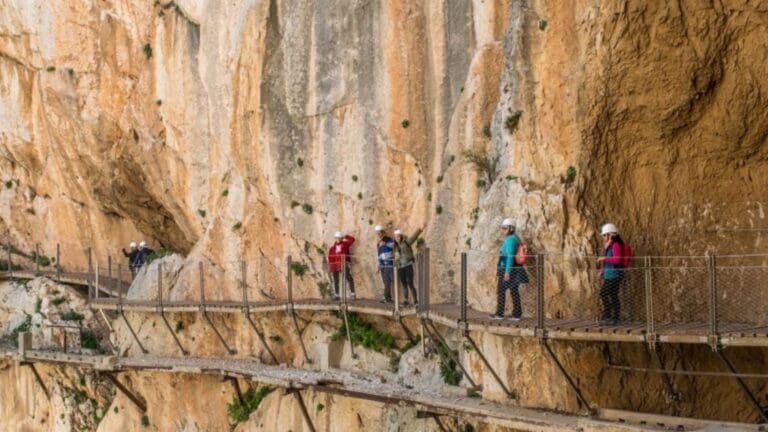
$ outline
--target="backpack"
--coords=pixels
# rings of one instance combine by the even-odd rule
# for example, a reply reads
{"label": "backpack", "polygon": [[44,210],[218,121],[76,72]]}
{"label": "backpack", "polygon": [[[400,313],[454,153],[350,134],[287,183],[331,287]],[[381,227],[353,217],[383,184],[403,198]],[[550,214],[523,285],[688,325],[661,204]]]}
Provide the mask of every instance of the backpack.
{"label": "backpack", "polygon": [[521,238],[514,257],[515,264],[520,265],[524,265],[526,261],[528,253],[527,247]]}
{"label": "backpack", "polygon": [[622,245],[622,253],[620,267],[623,268],[628,268],[631,266],[632,256],[632,248],[628,243],[624,242]]}

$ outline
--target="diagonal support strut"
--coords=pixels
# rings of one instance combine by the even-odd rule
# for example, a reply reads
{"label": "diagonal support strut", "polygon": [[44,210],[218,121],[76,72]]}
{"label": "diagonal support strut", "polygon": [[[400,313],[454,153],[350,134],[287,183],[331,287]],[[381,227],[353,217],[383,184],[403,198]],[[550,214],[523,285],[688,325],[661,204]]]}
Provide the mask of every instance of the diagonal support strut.
{"label": "diagonal support strut", "polygon": [[148,350],[143,346],[134,330],[122,309],[122,307],[119,311],[119,312],[133,337],[135,341],[141,350],[143,354],[148,354]]}
{"label": "diagonal support strut", "polygon": [[565,378],[568,384],[576,395],[579,401],[588,411],[592,415],[596,414],[593,408],[588,402],[575,382],[552,350],[547,339],[542,339],[542,344],[545,348],[545,352]]}
{"label": "diagonal support strut", "polygon": [[[768,423],[768,416],[765,410],[761,407],[759,402],[752,392],[740,376],[734,376],[739,386],[748,400],[757,412],[763,423]],[[738,374],[734,366],[721,350],[717,350],[716,353],[729,371],[733,374]]]}
{"label": "diagonal support strut", "polygon": [[506,394],[508,398],[513,399],[517,399],[517,395],[516,392],[511,391],[496,372],[490,363],[484,355],[476,343],[467,332],[464,336],[469,342],[477,353],[488,370],[489,370],[496,381]]}
{"label": "diagonal support strut", "polygon": [[127,397],[142,413],[146,413],[147,409],[146,402],[142,400],[139,396],[135,395],[132,391],[123,385],[113,374],[109,373],[100,374],[106,378],[115,385],[117,389]]}
{"label": "diagonal support strut", "polygon": [[50,393],[48,389],[45,385],[39,373],[33,363],[29,362],[22,362],[21,365],[29,367],[33,374],[35,380],[41,388],[45,395],[48,400],[50,400]]}
{"label": "diagonal support strut", "polygon": [[236,354],[236,350],[230,347],[209,316],[206,310],[202,310],[202,315],[213,330],[219,340],[229,354],[232,355]]}
{"label": "diagonal support strut", "polygon": [[309,428],[310,432],[316,432],[314,425],[308,411],[305,403],[299,389],[295,388],[290,388],[285,390],[287,394],[292,394],[296,400],[299,406],[305,421]]}
{"label": "diagonal support strut", "polygon": [[[434,336],[437,341],[446,347],[446,353],[450,358],[462,371],[464,375],[470,383],[475,390],[478,386],[464,366],[454,354],[445,340],[435,327],[431,321],[427,321],[427,325],[426,328],[430,334]],[[440,353],[439,349],[437,353]]]}
{"label": "diagonal support strut", "polygon": [[262,344],[272,360],[276,366],[279,362],[276,356],[269,346],[264,335],[262,331],[259,330],[252,318],[249,311],[245,311],[245,316],[250,325],[254,331],[257,335],[261,343]]}

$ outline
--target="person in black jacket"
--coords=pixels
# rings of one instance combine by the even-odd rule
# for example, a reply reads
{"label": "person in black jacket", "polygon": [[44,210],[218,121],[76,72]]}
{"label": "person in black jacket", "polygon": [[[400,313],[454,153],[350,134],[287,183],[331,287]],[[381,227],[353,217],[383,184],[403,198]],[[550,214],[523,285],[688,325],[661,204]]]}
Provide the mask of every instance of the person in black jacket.
{"label": "person in black jacket", "polygon": [[122,252],[128,260],[128,267],[130,271],[132,276],[136,276],[135,275],[137,268],[136,263],[136,259],[139,253],[136,242],[131,242],[129,246],[129,250],[124,249],[123,247]]}
{"label": "person in black jacket", "polygon": [[139,244],[138,251],[136,259],[136,266],[137,270],[145,264],[148,256],[155,254],[155,251],[148,247],[145,241],[141,241]]}

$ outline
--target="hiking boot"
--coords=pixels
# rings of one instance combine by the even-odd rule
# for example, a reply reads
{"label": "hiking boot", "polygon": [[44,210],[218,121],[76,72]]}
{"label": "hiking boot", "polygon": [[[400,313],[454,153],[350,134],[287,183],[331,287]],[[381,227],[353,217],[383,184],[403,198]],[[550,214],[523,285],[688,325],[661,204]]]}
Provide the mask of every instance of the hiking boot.
{"label": "hiking boot", "polygon": [[406,299],[405,301],[404,299],[403,306],[408,307],[410,304],[409,300]]}
{"label": "hiking boot", "polygon": [[348,298],[354,300],[356,297],[355,293],[353,292],[349,294]]}
{"label": "hiking boot", "polygon": [[388,304],[392,303],[392,301],[387,299],[383,299],[378,302],[384,304]]}
{"label": "hiking boot", "polygon": [[333,300],[335,301],[340,300],[340,296],[336,294],[335,293],[332,297],[332,301]]}
{"label": "hiking boot", "polygon": [[513,316],[509,317],[509,320],[515,322],[517,322],[521,320],[521,317],[518,317]]}
{"label": "hiking boot", "polygon": [[599,321],[598,324],[602,326],[609,326],[613,325],[613,320],[605,319],[603,319]]}
{"label": "hiking boot", "polygon": [[504,316],[503,315],[491,314],[489,317],[490,319],[495,320],[503,320]]}

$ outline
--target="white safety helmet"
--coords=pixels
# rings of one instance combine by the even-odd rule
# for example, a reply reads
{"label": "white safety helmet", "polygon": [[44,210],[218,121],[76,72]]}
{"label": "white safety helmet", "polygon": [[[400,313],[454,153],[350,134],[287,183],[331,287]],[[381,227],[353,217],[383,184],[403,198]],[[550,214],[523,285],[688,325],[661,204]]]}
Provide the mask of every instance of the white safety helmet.
{"label": "white safety helmet", "polygon": [[394,232],[394,235],[397,236],[402,235],[402,231],[400,229],[396,229]]}
{"label": "white safety helmet", "polygon": [[502,222],[501,227],[504,228],[510,228],[514,229],[515,227],[513,220],[510,218],[505,218]]}
{"label": "white safety helmet", "polygon": [[607,223],[602,226],[601,231],[601,235],[612,234],[618,234],[618,230],[616,226],[611,223]]}
{"label": "white safety helmet", "polygon": [[147,245],[145,241],[141,241],[139,244],[139,247],[143,248],[147,246],[145,245]]}
{"label": "white safety helmet", "polygon": [[336,233],[335,231],[334,238],[339,239],[341,239],[343,236],[341,232],[337,231]]}
{"label": "white safety helmet", "polygon": [[131,248],[136,248],[137,246],[136,242],[131,242],[129,246]]}
{"label": "white safety helmet", "polygon": [[384,230],[383,226],[379,225],[377,225],[374,227],[374,231],[378,233],[384,231]]}

